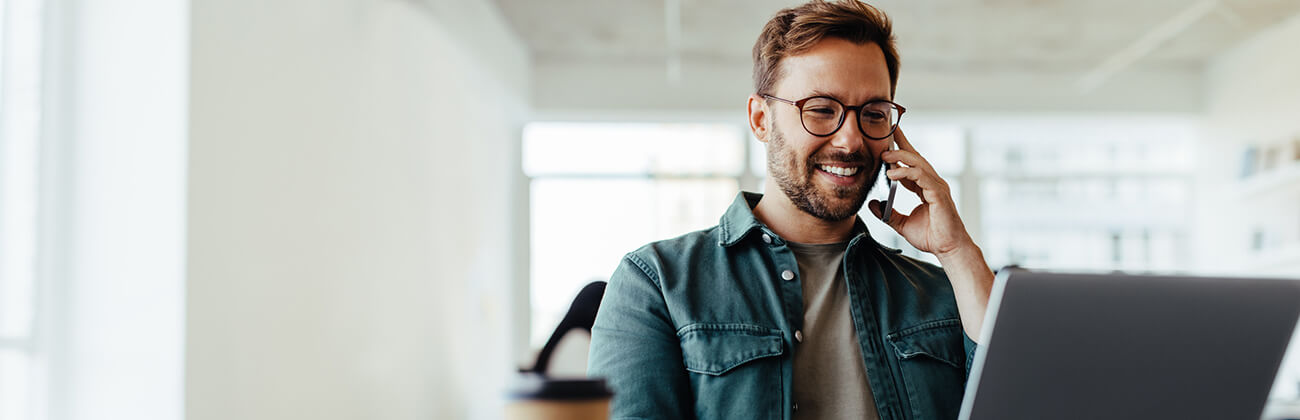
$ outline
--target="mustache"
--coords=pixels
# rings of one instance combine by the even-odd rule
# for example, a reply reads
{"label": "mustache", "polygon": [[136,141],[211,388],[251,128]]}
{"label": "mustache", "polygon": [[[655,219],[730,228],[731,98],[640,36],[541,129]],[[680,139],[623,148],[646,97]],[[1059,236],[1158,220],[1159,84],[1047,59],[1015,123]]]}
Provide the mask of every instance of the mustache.
{"label": "mustache", "polygon": [[809,157],[809,163],[812,164],[830,162],[856,164],[861,164],[865,165],[870,162],[867,155],[860,153],[834,152],[823,155]]}

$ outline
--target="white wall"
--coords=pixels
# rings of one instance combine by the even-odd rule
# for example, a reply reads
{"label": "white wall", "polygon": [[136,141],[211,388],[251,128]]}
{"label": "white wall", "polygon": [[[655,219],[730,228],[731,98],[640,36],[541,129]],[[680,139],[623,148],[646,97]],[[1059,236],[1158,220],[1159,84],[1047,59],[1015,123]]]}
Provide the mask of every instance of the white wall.
{"label": "white wall", "polygon": [[1249,190],[1250,184],[1241,182],[1242,149],[1245,144],[1287,141],[1300,134],[1300,76],[1300,55],[1294,52],[1300,36],[1300,14],[1264,31],[1216,59],[1208,71],[1206,123],[1206,133],[1202,156],[1198,209],[1203,209],[1198,217],[1198,229],[1203,235],[1196,241],[1204,270],[1278,274],[1300,279],[1300,258],[1293,258],[1283,267],[1259,267],[1249,255],[1250,229],[1262,218],[1271,217],[1268,209],[1286,205],[1300,206],[1300,202],[1282,204],[1276,200],[1285,197],[1283,189],[1295,190],[1300,178],[1256,191]]}
{"label": "white wall", "polygon": [[194,0],[192,60],[186,409],[188,419],[373,419],[492,418],[518,351],[518,303],[515,234],[519,207],[519,135],[526,97],[528,57],[487,2],[460,4],[390,0]]}

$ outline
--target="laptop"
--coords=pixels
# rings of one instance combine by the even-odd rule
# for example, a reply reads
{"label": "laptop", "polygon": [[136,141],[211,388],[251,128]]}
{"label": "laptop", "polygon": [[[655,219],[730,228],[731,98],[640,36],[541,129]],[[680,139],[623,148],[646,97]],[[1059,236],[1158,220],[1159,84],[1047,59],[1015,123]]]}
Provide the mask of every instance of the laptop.
{"label": "laptop", "polygon": [[1300,314],[1300,280],[1094,274],[1047,273],[1008,267],[998,273],[960,414],[961,420],[1083,419],[1259,419]]}

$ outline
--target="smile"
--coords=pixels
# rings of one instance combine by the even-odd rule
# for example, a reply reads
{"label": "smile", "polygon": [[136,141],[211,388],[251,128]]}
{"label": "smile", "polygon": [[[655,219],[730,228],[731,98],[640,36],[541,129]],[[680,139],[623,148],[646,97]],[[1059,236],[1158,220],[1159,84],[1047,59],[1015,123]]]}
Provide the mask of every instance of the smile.
{"label": "smile", "polygon": [[843,177],[849,177],[854,175],[858,172],[860,168],[855,166],[847,167],[843,166],[821,165],[816,165],[816,168],[825,172]]}

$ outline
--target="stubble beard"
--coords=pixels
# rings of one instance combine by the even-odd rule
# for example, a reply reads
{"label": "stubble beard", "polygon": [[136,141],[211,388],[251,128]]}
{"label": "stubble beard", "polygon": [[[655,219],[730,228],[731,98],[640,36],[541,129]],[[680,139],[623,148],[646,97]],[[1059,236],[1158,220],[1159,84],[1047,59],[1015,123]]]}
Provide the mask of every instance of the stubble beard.
{"label": "stubble beard", "polygon": [[[879,176],[879,171],[872,171],[869,181],[861,185],[835,186],[828,192],[819,190],[813,181],[815,168],[813,155],[803,165],[801,172],[794,149],[788,148],[780,130],[773,124],[772,130],[773,138],[769,141],[768,158],[768,171],[778,186],[796,207],[806,213],[823,220],[834,222],[842,221],[857,214],[865,202],[871,189]],[[862,170],[868,170],[865,164],[868,160],[865,156],[848,154],[835,154],[825,157],[829,160],[844,162],[855,162],[864,163]]]}

